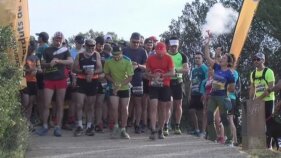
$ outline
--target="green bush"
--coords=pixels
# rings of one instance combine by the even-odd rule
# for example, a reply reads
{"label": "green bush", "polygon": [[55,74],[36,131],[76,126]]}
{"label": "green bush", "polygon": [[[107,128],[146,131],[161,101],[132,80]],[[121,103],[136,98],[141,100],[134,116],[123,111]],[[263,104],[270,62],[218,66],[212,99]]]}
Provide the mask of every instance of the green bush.
{"label": "green bush", "polygon": [[12,31],[10,27],[0,27],[0,157],[16,157],[16,158],[20,157],[24,157],[25,150],[26,150],[28,134],[27,122],[26,121],[21,113],[21,109],[19,89],[19,80],[20,82],[22,72],[16,66],[9,62],[8,57],[7,50],[16,50],[16,44],[14,36]]}

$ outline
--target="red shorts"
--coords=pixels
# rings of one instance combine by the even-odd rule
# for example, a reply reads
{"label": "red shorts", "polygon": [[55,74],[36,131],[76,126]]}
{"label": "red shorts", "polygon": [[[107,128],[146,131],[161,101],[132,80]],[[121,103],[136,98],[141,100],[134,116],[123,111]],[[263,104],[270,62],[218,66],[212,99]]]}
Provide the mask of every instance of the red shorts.
{"label": "red shorts", "polygon": [[45,80],[44,83],[44,88],[55,90],[56,89],[66,89],[67,87],[67,79],[62,79],[64,80]]}

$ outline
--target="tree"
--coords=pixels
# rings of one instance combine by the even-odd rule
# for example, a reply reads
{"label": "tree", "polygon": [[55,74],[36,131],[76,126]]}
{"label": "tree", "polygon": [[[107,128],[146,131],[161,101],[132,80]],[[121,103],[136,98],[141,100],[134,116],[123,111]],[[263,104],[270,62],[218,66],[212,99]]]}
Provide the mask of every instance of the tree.
{"label": "tree", "polygon": [[264,31],[271,36],[281,41],[281,22],[280,18],[281,12],[281,1],[279,0],[261,0],[257,13],[257,18],[258,18],[262,21],[264,28],[263,26],[263,31]]}
{"label": "tree", "polygon": [[75,36],[79,35],[83,35],[85,39],[94,39],[99,36],[103,36],[102,37],[106,35],[107,34],[111,35],[113,40],[113,42],[117,42],[119,41],[118,36],[115,32],[108,32],[105,34],[101,31],[102,32],[97,31],[93,31],[93,29],[90,29],[89,31],[85,33],[81,33],[81,32],[76,35],[74,35],[69,38],[68,37],[69,44],[70,46],[74,46],[75,41],[74,43]]}

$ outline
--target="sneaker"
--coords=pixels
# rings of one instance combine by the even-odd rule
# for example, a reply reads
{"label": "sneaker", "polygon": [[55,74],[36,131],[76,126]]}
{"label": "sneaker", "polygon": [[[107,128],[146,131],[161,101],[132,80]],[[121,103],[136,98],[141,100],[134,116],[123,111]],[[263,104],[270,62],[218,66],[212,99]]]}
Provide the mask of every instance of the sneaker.
{"label": "sneaker", "polygon": [[156,134],[157,132],[156,131],[152,131],[150,137],[149,135],[149,139],[154,140],[156,140]]}
{"label": "sneaker", "polygon": [[231,142],[227,141],[226,140],[225,145],[226,145],[230,147],[234,147],[234,144],[230,141]]}
{"label": "sneaker", "polygon": [[175,127],[175,130],[174,134],[179,135],[183,134],[182,133],[180,127]]}
{"label": "sneaker", "polygon": [[206,137],[206,132],[200,132],[199,135],[200,138],[205,139]]}
{"label": "sneaker", "polygon": [[120,135],[120,131],[118,127],[114,127],[111,134],[111,138],[115,139],[119,137]]}
{"label": "sneaker", "polygon": [[93,126],[91,127],[86,129],[85,135],[90,136],[94,136],[95,135],[94,131],[94,127]]}
{"label": "sneaker", "polygon": [[111,132],[114,128],[114,121],[110,121],[108,124],[109,129]]}
{"label": "sneaker", "polygon": [[60,127],[55,127],[54,132],[54,136],[59,137],[61,137],[62,136],[61,129]]}
{"label": "sneaker", "polygon": [[95,128],[95,131],[99,133],[103,133],[103,124],[102,123],[98,124]]}
{"label": "sneaker", "polygon": [[163,135],[165,136],[169,136],[169,129],[168,128],[164,128],[163,131]]}
{"label": "sneaker", "polygon": [[163,130],[159,130],[158,133],[158,138],[160,139],[164,139],[165,137],[163,133]]}
{"label": "sneaker", "polygon": [[225,138],[223,137],[218,137],[216,141],[221,144],[225,144]]}
{"label": "sneaker", "polygon": [[83,129],[79,126],[75,129],[74,134],[75,138],[77,136],[81,136],[83,133]]}
{"label": "sneaker", "polygon": [[140,134],[141,132],[141,130],[140,126],[135,125],[135,132],[136,134]]}
{"label": "sneaker", "polygon": [[191,131],[190,134],[198,137],[200,136],[200,131],[198,130],[193,130],[195,131]]}
{"label": "sneaker", "polygon": [[123,139],[130,139],[130,137],[128,133],[127,134],[126,130],[122,130],[124,131],[121,131],[120,137]]}
{"label": "sneaker", "polygon": [[141,133],[145,133],[146,129],[146,125],[142,125],[141,128]]}
{"label": "sneaker", "polygon": [[42,128],[40,128],[36,130],[36,134],[40,136],[46,136],[48,133],[48,128],[40,127]]}

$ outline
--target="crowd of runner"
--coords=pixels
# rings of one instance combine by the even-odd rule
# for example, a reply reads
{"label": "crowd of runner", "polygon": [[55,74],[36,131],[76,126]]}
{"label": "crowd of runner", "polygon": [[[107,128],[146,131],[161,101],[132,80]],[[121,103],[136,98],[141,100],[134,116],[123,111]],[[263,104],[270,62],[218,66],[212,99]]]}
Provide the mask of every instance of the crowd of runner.
{"label": "crowd of runner", "polygon": [[[35,133],[41,136],[47,135],[50,127],[54,127],[53,134],[58,137],[62,136],[62,128],[72,130],[75,137],[83,135],[92,136],[97,132],[103,133],[105,128],[109,128],[111,138],[131,139],[126,127],[134,126],[134,133],[139,134],[150,131],[149,140],[163,139],[171,134],[182,135],[181,126],[183,94],[183,81],[188,75],[191,81],[188,99],[188,113],[193,129],[191,133],[197,136],[231,146],[238,144],[236,127],[238,123],[237,118],[238,109],[236,105],[240,89],[239,74],[234,68],[235,60],[234,56],[225,52],[221,46],[216,48],[214,57],[210,56],[209,37],[205,42],[204,52],[195,52],[194,59],[195,63],[191,64],[184,53],[179,52],[180,40],[176,37],[171,37],[163,41],[158,41],[156,37],[152,36],[145,39],[137,32],[132,33],[128,46],[114,43],[110,35],[100,36],[95,39],[86,39],[81,35],[75,36],[75,45],[72,49],[67,45],[63,32],[55,32],[49,45],[49,35],[45,31],[38,34],[38,40],[31,40],[28,51],[25,68],[25,75],[27,82],[27,86],[22,92],[22,102],[26,119],[31,120],[32,110],[40,121],[42,127],[36,129]],[[274,86],[275,80],[273,70],[264,66],[265,58],[264,53],[256,53],[253,62],[256,68],[250,75],[251,84],[250,93],[250,98],[262,98],[265,102],[267,119],[273,114],[275,96],[273,91],[279,89]],[[169,128],[173,117],[173,129]],[[268,148],[272,139],[268,136]],[[34,122],[30,123],[30,128],[33,129]],[[63,112],[67,109],[67,113]]]}

